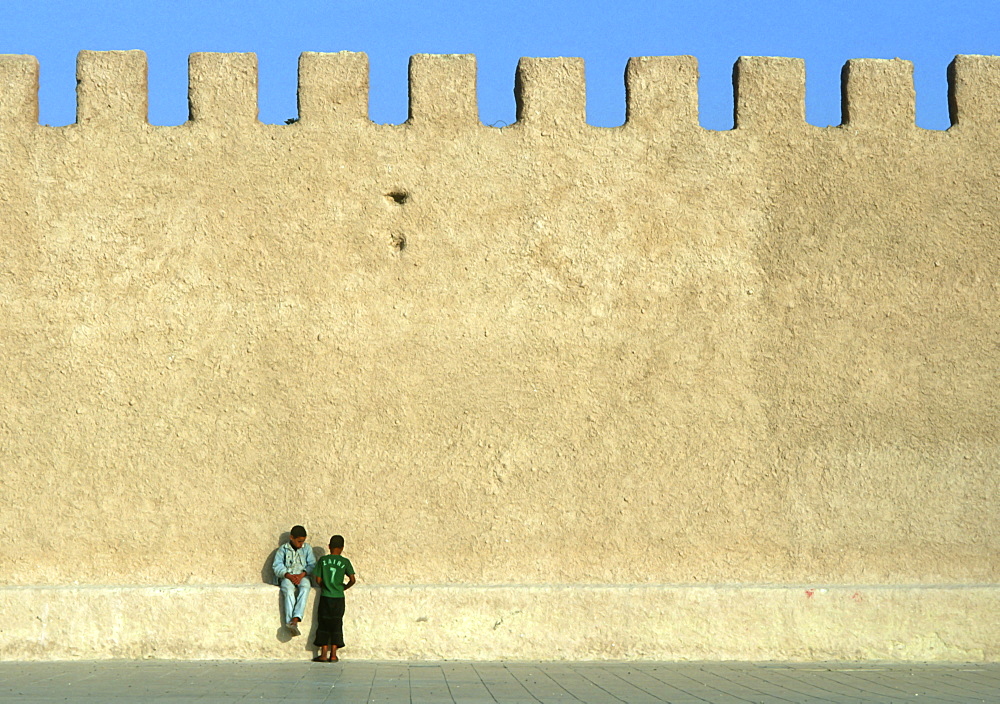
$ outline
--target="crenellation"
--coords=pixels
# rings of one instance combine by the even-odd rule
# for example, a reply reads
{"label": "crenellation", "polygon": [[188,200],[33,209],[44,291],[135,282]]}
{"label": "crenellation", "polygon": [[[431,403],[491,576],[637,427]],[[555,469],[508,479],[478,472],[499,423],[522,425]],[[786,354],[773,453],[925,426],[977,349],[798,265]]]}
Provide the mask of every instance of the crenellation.
{"label": "crenellation", "polygon": [[734,68],[734,129],[772,130],[777,129],[801,129],[806,126],[805,117],[805,64],[803,59],[776,57],[740,57]]}
{"label": "crenellation", "polygon": [[77,58],[77,124],[83,126],[110,126],[127,127],[148,123],[147,57],[143,51],[81,51]]}
{"label": "crenellation", "polygon": [[[80,51],[77,61],[77,125],[126,127],[148,125],[147,59],[144,51]],[[626,125],[649,130],[699,129],[698,61],[692,56],[631,57],[625,71]],[[808,129],[805,117],[805,65],[803,59],[743,56],[733,65],[734,130],[774,131]],[[356,52],[322,53],[304,52],[299,56],[298,121],[303,126],[331,128],[347,125],[369,125],[369,67],[367,54]],[[899,59],[851,59],[842,70],[842,127],[867,130],[910,131],[915,128],[915,93],[912,62]],[[480,125],[477,100],[477,65],[475,56],[418,54],[410,58],[408,126],[461,130]],[[189,121],[205,125],[258,125],[257,59],[254,53],[194,53],[189,56]],[[586,84],[583,58],[521,58],[513,78],[518,124],[534,130],[571,129],[586,125]],[[980,131],[1000,128],[1000,56],[958,55],[948,68],[951,125]],[[0,126],[37,126],[39,65],[34,56],[0,55]]]}
{"label": "crenellation", "polygon": [[442,128],[460,129],[479,125],[476,84],[477,72],[476,61],[474,55],[439,55],[419,54],[411,57],[409,65],[409,123],[419,126],[431,125]]}
{"label": "crenellation", "polygon": [[38,95],[39,65],[35,56],[21,55],[0,55],[0,127],[6,128],[10,127],[16,129],[38,125]]}
{"label": "crenellation", "polygon": [[1000,56],[958,55],[948,67],[949,91],[949,107],[952,125],[965,129],[972,129],[996,131],[1000,128],[1000,69]]}
{"label": "crenellation", "polygon": [[698,60],[691,56],[673,56],[669,57],[634,57],[629,60],[625,74],[626,102],[626,124],[666,129],[699,127],[698,106]]}
{"label": "crenellation", "polygon": [[533,129],[544,129],[558,126],[562,128],[586,124],[586,96],[584,62],[581,58],[526,58],[519,59],[515,78],[515,94],[517,122]]}
{"label": "crenellation", "polygon": [[304,52],[299,57],[298,102],[299,124],[307,126],[335,126],[368,123],[369,87],[369,66],[367,54],[360,52],[319,53],[315,52]]}
{"label": "crenellation", "polygon": [[191,121],[211,125],[243,125],[256,124],[258,115],[257,70],[257,56],[252,53],[192,53],[189,58],[189,104]]}
{"label": "crenellation", "polygon": [[842,74],[842,125],[850,128],[895,130],[900,132],[915,128],[915,91],[913,81],[913,66],[911,62],[899,59],[888,60],[870,59],[852,59],[845,64]]}

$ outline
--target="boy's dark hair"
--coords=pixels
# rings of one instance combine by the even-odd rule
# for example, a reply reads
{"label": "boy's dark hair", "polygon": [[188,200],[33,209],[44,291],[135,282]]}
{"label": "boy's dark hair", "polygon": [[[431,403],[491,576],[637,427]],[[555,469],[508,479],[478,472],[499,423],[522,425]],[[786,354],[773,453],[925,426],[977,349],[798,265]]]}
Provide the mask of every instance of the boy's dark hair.
{"label": "boy's dark hair", "polygon": [[343,536],[339,535],[335,535],[331,537],[329,545],[330,549],[343,548],[345,543]]}
{"label": "boy's dark hair", "polygon": [[307,533],[305,528],[300,525],[296,525],[291,528],[290,532],[290,536],[294,538],[301,537],[307,537]]}

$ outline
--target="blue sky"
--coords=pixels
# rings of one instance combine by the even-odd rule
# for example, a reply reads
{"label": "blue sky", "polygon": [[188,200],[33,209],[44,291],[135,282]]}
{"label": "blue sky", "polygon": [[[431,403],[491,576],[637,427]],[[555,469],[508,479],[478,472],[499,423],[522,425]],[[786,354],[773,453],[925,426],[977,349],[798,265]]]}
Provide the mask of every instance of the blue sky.
{"label": "blue sky", "polygon": [[514,121],[513,78],[519,56],[580,56],[586,60],[588,123],[610,127],[624,122],[624,67],[629,56],[691,54],[699,59],[701,123],[712,130],[732,127],[732,65],[740,55],[794,56],[807,60],[807,121],[821,126],[840,122],[840,70],[849,58],[903,58],[915,62],[918,126],[941,130],[948,126],[946,69],[954,54],[1000,54],[1000,0],[871,0],[703,1],[509,0],[482,3],[471,0],[313,0],[308,2],[260,0],[132,0],[5,0],[0,25],[0,53],[35,54],[41,63],[40,122],[65,125],[75,120],[75,57],[78,50],[143,49],[149,57],[150,122],[177,125],[187,120],[186,55],[198,51],[253,51],[259,56],[260,120],[277,124],[295,115],[297,56],[303,51],[365,51],[371,66],[370,116],[375,122],[398,123],[407,119],[407,59],[413,53],[474,53],[478,58],[480,118],[487,124]]}

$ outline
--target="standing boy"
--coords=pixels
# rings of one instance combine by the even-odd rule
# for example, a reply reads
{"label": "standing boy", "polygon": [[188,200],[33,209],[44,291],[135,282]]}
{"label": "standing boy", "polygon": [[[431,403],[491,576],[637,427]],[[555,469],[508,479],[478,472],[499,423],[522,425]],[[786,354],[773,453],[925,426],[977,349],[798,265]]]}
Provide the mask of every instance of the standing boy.
{"label": "standing boy", "polygon": [[274,556],[273,570],[283,598],[285,619],[287,619],[287,627],[293,636],[302,635],[298,625],[302,620],[311,585],[309,577],[316,565],[316,559],[312,549],[306,542],[307,533],[303,526],[297,525],[291,528],[289,542],[281,545]]}
{"label": "standing boy", "polygon": [[[342,536],[334,534],[329,543],[330,554],[320,558],[315,569],[316,583],[322,587],[318,612],[318,623],[314,646],[321,648],[320,654],[314,658],[314,662],[338,662],[337,649],[344,647],[343,634],[343,617],[345,610],[345,601],[344,592],[356,583],[355,574],[351,561],[342,555],[345,542]],[[349,581],[344,585],[345,574]]]}

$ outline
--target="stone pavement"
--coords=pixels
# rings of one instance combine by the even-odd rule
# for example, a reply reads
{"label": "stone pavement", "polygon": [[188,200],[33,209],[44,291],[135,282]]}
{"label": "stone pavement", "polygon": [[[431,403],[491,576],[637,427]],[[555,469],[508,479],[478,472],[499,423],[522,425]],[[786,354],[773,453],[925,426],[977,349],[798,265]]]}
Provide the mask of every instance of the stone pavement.
{"label": "stone pavement", "polygon": [[630,663],[400,662],[346,661],[334,664],[280,661],[120,661],[0,662],[0,702],[154,702],[158,704],[189,702],[333,702],[516,704],[671,702],[681,704],[718,704],[826,702],[845,704],[849,702],[1000,703],[1000,664],[754,663]]}

